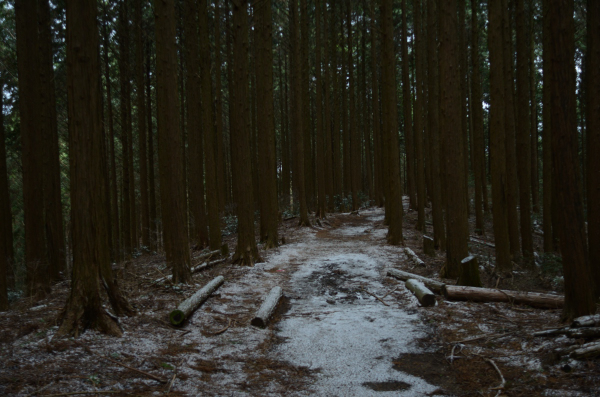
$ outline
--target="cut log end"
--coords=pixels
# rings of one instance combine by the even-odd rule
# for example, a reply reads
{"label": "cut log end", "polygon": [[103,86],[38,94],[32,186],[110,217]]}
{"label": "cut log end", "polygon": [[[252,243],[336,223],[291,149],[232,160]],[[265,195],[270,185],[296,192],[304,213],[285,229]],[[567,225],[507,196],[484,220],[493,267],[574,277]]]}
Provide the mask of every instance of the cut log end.
{"label": "cut log end", "polygon": [[170,323],[175,326],[179,326],[182,324],[185,319],[185,314],[180,310],[179,309],[175,309],[169,314]]}
{"label": "cut log end", "polygon": [[261,318],[256,317],[251,320],[251,325],[257,327],[262,328],[266,328],[267,324],[267,322]]}
{"label": "cut log end", "polygon": [[426,307],[430,307],[435,305],[436,301],[434,294],[420,281],[415,279],[410,279],[405,282],[406,287],[415,295],[422,306]]}

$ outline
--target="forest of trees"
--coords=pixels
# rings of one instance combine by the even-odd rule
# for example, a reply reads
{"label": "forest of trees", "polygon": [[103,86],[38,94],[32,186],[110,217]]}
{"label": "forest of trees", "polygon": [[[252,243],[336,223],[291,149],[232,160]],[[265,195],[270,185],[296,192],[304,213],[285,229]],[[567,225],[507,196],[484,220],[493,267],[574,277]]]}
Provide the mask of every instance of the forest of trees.
{"label": "forest of trees", "polygon": [[[233,262],[248,266],[262,260],[260,251],[279,246],[278,223],[294,215],[302,227],[337,211],[355,211],[367,205],[385,206],[388,244],[403,245],[403,228],[414,226],[403,221],[402,197],[407,195],[410,209],[418,212],[416,230],[433,237],[435,247],[447,256],[440,276],[473,286],[479,285],[478,270],[460,264],[469,254],[469,235],[494,232],[496,273],[510,275],[515,263],[533,269],[537,256],[562,261],[565,294],[564,319],[594,313],[600,292],[600,211],[594,205],[600,198],[600,110],[600,1],[594,0],[182,0],[0,0],[0,233],[0,311],[22,295],[36,301],[50,293],[55,282],[70,278],[71,288],[59,334],[75,335],[90,327],[118,335],[116,321],[102,308],[103,287],[116,316],[135,314],[119,287],[112,263],[125,263],[140,255],[164,252],[175,283],[191,281],[190,250],[221,247],[224,232],[238,234]],[[543,247],[534,248],[534,235],[543,236]]]}

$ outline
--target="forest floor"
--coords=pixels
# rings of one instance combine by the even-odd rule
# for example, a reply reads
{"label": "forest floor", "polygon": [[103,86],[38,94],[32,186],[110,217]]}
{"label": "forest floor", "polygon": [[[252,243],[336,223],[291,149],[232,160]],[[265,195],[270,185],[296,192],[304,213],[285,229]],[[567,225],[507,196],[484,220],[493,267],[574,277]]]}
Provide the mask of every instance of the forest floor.
{"label": "forest floor", "polygon": [[[0,396],[68,395],[279,396],[579,396],[600,395],[600,360],[580,361],[556,358],[553,349],[570,343],[567,337],[546,339],[532,337],[534,331],[561,326],[559,310],[543,310],[503,303],[450,302],[438,296],[436,306],[424,309],[400,281],[386,277],[386,268],[393,267],[436,279],[445,258],[440,254],[432,259],[423,254],[420,233],[415,231],[416,213],[408,210],[404,226],[405,242],[426,264],[416,265],[398,248],[386,244],[382,209],[370,208],[355,214],[332,214],[311,228],[298,228],[294,219],[282,222],[280,233],[287,243],[262,254],[265,261],[249,268],[232,265],[229,260],[194,275],[194,286],[155,284],[151,282],[168,273],[163,255],[142,255],[119,270],[121,286],[138,312],[132,317],[119,319],[124,335],[116,339],[89,330],[78,338],[53,339],[69,287],[68,280],[55,285],[51,297],[35,304],[24,299],[14,303],[11,311],[0,314]],[[470,245],[471,252],[480,256],[482,281],[485,287],[561,293],[560,279],[543,267],[532,270],[516,267],[512,279],[498,279],[492,268],[493,248],[480,243]],[[181,301],[220,274],[227,281],[178,329],[169,325],[168,314]],[[276,285],[282,286],[285,296],[269,326],[263,330],[249,324],[267,292]],[[502,382],[493,362],[506,381],[503,389],[497,388]],[[235,248],[233,235],[226,241]]]}

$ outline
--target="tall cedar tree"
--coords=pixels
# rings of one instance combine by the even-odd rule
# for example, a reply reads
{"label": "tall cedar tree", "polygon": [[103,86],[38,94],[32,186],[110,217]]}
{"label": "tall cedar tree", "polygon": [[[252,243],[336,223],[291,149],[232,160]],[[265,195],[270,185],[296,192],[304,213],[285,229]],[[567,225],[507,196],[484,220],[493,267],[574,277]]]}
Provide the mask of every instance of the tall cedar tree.
{"label": "tall cedar tree", "polygon": [[348,135],[349,153],[350,190],[352,197],[352,209],[357,211],[359,207],[358,198],[358,194],[361,166],[359,144],[359,133],[357,123],[356,95],[356,87],[354,75],[353,38],[353,26],[351,20],[352,9],[350,0],[346,0],[346,19],[348,31],[347,41],[348,45],[347,58],[347,63],[349,78],[348,82],[349,98],[349,131]]}
{"label": "tall cedar tree", "polygon": [[600,297],[600,210],[597,205],[600,201],[600,157],[588,153],[596,154],[600,151],[600,69],[594,66],[600,64],[600,23],[600,1],[588,0],[587,16],[588,20],[588,63],[587,72],[588,84],[587,93],[588,97],[587,114],[587,148],[588,154],[587,173],[588,233],[589,254],[593,277],[595,284],[595,298]]}
{"label": "tall cedar tree", "polygon": [[528,30],[528,18],[525,8],[525,0],[516,0],[516,20],[517,30],[516,34],[517,48],[517,141],[516,149],[517,155],[519,186],[519,194],[521,237],[521,245],[522,255],[528,263],[532,264],[533,254],[533,240],[531,214],[531,166],[530,107],[529,55],[530,57]]}
{"label": "tall cedar tree", "polygon": [[272,0],[266,0],[256,3],[255,7],[256,27],[256,65],[257,101],[260,105],[258,111],[258,132],[259,162],[260,210],[261,218],[260,223],[261,239],[264,243],[264,248],[272,248],[278,246],[278,217],[276,159],[275,128],[273,90],[272,10]]}
{"label": "tall cedar tree", "polygon": [[409,204],[411,209],[417,209],[416,184],[415,161],[415,152],[412,110],[412,94],[409,73],[410,62],[408,58],[408,47],[407,18],[408,10],[406,0],[402,0],[402,39],[401,43],[402,63],[402,78],[403,100],[404,122],[406,162],[407,187],[409,198]]}
{"label": "tall cedar tree", "polygon": [[49,264],[49,277],[54,280],[60,278],[60,273],[66,270],[66,262],[63,219],[61,196],[59,149],[54,78],[51,23],[52,19],[49,1],[45,0],[38,1],[40,61],[40,69],[41,85],[40,89],[41,101],[40,115],[41,119],[40,132],[43,142],[43,163],[44,173],[43,180],[44,210],[47,252]]}
{"label": "tall cedar tree", "polygon": [[22,152],[23,180],[23,194],[25,241],[25,262],[27,273],[25,295],[43,298],[50,290],[46,244],[44,230],[44,205],[43,196],[39,190],[43,185],[43,149],[43,142],[39,137],[41,128],[40,109],[41,101],[40,92],[41,80],[39,70],[40,60],[38,38],[37,0],[23,0],[15,3],[17,43],[17,55],[19,78],[19,105]]}
{"label": "tall cedar tree", "polygon": [[487,187],[485,171],[484,124],[483,119],[482,96],[480,65],[479,36],[479,25],[478,21],[479,9],[479,0],[471,0],[471,60],[472,67],[471,78],[471,95],[470,106],[471,112],[470,116],[472,123],[472,159],[475,188],[475,232],[480,235],[484,233],[483,211],[487,206]]}
{"label": "tall cedar tree", "polygon": [[183,28],[184,61],[186,66],[184,70],[186,87],[185,91],[187,111],[187,133],[189,148],[189,205],[194,227],[192,229],[195,233],[193,238],[199,248],[203,248],[208,245],[209,240],[206,220],[204,178],[204,150],[202,130],[211,128],[212,124],[207,125],[203,124],[201,104],[201,80],[199,50],[198,17],[198,8],[196,0],[185,0],[185,5]]}
{"label": "tall cedar tree", "polygon": [[375,184],[375,201],[377,206],[382,207],[384,204],[384,174],[383,165],[381,129],[380,106],[379,83],[379,61],[377,51],[377,41],[379,34],[376,24],[376,18],[374,6],[374,2],[370,2],[370,7],[369,7],[371,23],[370,24],[371,46],[371,77],[373,127],[374,154]]}
{"label": "tall cedar tree", "polygon": [[199,5],[199,10],[200,58],[200,73],[202,77],[202,122],[204,133],[204,148],[206,191],[206,200],[208,216],[209,236],[209,242],[211,250],[215,250],[221,247],[221,234],[219,210],[219,198],[217,182],[217,176],[215,132],[215,120],[213,108],[213,101],[211,71],[211,58],[209,34],[208,5],[208,0],[200,0]]}
{"label": "tall cedar tree", "polygon": [[383,125],[384,156],[385,168],[387,175],[386,203],[385,207],[389,224],[387,242],[393,245],[397,245],[403,243],[402,226],[402,205],[398,136],[398,131],[396,93],[395,59],[393,17],[392,0],[380,0],[381,35],[382,57],[382,85]]}
{"label": "tall cedar tree", "polygon": [[147,125],[148,129],[148,155],[149,203],[150,233],[150,248],[153,252],[157,250],[158,240],[158,234],[157,232],[158,224],[156,198],[155,177],[155,169],[154,140],[153,128],[152,107],[151,74],[151,49],[150,40],[147,40],[146,63],[146,83],[147,111],[148,121]]}
{"label": "tall cedar tree", "polygon": [[304,142],[302,109],[303,103],[301,80],[301,59],[300,36],[300,26],[299,22],[297,0],[290,1],[290,23],[292,26],[292,37],[291,42],[293,58],[291,62],[292,74],[291,78],[292,92],[292,100],[291,104],[293,133],[295,143],[293,153],[295,153],[295,160],[294,185],[299,203],[300,216],[299,225],[304,226],[310,226],[310,222],[308,218],[308,214],[305,185],[304,148]]}
{"label": "tall cedar tree", "polygon": [[437,37],[438,29],[438,23],[437,0],[428,0],[427,13],[427,50],[428,72],[428,128],[430,147],[430,152],[428,165],[431,170],[432,202],[434,237],[434,245],[441,250],[445,250],[446,244],[446,238],[443,214],[442,181],[440,162],[441,155],[440,150],[440,145],[439,92],[438,41]]}
{"label": "tall cedar tree", "polygon": [[549,1],[542,1],[543,15],[543,99],[542,114],[543,130],[542,135],[543,171],[543,225],[544,253],[555,251],[555,242],[553,236],[556,232],[553,228],[553,213],[554,203],[552,182],[552,159],[551,144],[552,134],[551,130],[552,126],[552,116],[550,107],[551,95],[550,83],[551,65],[549,53],[551,44],[550,39],[550,34],[551,28],[549,14]]}
{"label": "tall cedar tree", "polygon": [[10,204],[8,176],[4,128],[3,100],[4,98],[4,76],[0,75],[0,223],[2,238],[0,238],[0,311],[4,311],[9,308],[7,292],[8,283],[7,276],[13,260],[12,218]]}
{"label": "tall cedar tree", "polygon": [[518,181],[516,152],[515,97],[514,74],[514,56],[512,34],[512,11],[514,8],[514,0],[502,0],[503,4],[503,32],[504,80],[505,120],[506,170],[507,177],[506,182],[507,207],[510,247],[511,252],[513,259],[519,256],[520,252],[519,225],[517,208],[518,198]]}
{"label": "tall cedar tree", "polygon": [[125,260],[131,259],[133,240],[133,233],[131,220],[132,216],[130,165],[130,153],[129,148],[131,145],[130,84],[129,75],[129,46],[127,5],[125,1],[121,1],[119,9],[119,68],[120,90],[120,109],[122,160],[122,174],[121,223],[122,243],[123,255]]}
{"label": "tall cedar tree", "polygon": [[461,111],[461,94],[459,58],[457,30],[463,28],[458,26],[456,0],[441,1],[440,16],[440,58],[441,126],[443,131],[444,162],[446,189],[447,242],[445,278],[456,278],[461,275],[460,282],[463,285],[479,284],[479,275],[474,280],[461,274],[461,260],[468,256],[468,215],[466,199],[466,189],[464,167],[466,153],[463,153],[463,138]]}
{"label": "tall cedar tree", "polygon": [[115,147],[115,140],[114,121],[112,99],[112,88],[110,73],[109,50],[109,38],[107,26],[109,17],[108,12],[108,5],[105,5],[104,9],[102,25],[103,47],[103,56],[106,90],[107,121],[108,127],[108,139],[109,145],[108,150],[110,170],[110,189],[111,225],[113,229],[112,236],[112,260],[117,261],[122,261],[121,240],[121,236],[119,224],[118,192]]}
{"label": "tall cedar tree", "polygon": [[492,212],[495,243],[496,265],[499,272],[505,273],[512,271],[512,264],[510,254],[510,243],[508,233],[507,187],[505,131],[505,118],[504,59],[502,42],[503,38],[502,25],[502,10],[503,6],[501,0],[496,0],[488,3],[489,26],[488,31],[488,43],[490,54],[490,141],[492,196]]}
{"label": "tall cedar tree", "polygon": [[315,0],[315,10],[316,28],[315,35],[316,43],[315,68],[316,90],[316,129],[315,143],[317,156],[316,163],[318,202],[316,215],[320,218],[324,218],[326,211],[326,177],[327,167],[325,163],[325,137],[326,129],[324,128],[323,107],[323,76],[321,70],[322,55],[321,40],[321,4],[319,0]]}
{"label": "tall cedar tree", "polygon": [[332,0],[331,5],[331,26],[330,30],[332,69],[333,100],[334,104],[333,114],[332,139],[333,144],[332,148],[333,168],[333,173],[334,195],[340,199],[344,193],[343,186],[343,155],[340,143],[341,132],[343,128],[342,117],[342,102],[341,98],[342,92],[340,89],[340,82],[343,78],[338,70],[338,56],[339,38],[338,31],[336,30],[338,18],[336,16],[337,4],[336,0]]}
{"label": "tall cedar tree", "polygon": [[416,169],[417,201],[418,213],[416,229],[422,232],[425,232],[425,207],[427,200],[426,194],[425,175],[424,142],[424,108],[425,104],[424,91],[424,61],[423,40],[423,32],[422,27],[423,23],[422,12],[422,0],[415,0],[413,13],[414,21],[414,33],[416,45],[414,49],[416,65],[416,85],[415,90],[416,96],[414,113],[415,115],[414,129],[415,145]]}
{"label": "tall cedar tree", "polygon": [[143,14],[143,0],[136,0],[134,6],[134,17],[135,39],[135,81],[136,89],[138,129],[139,138],[138,138],[140,193],[140,209],[142,246],[149,247],[150,243],[150,222],[148,190],[148,184],[146,122],[145,88],[144,79],[144,59],[143,54],[144,44],[142,30]]}
{"label": "tall cedar tree", "polygon": [[163,231],[164,247],[166,254],[167,264],[173,268],[173,283],[188,283],[191,279],[189,245],[185,225],[187,221],[184,185],[182,141],[178,120],[179,110],[179,97],[177,81],[177,68],[175,20],[175,9],[173,0],[155,2],[156,53],[158,144],[161,207]]}
{"label": "tall cedar tree", "polygon": [[323,109],[324,113],[324,126],[323,137],[325,146],[324,151],[324,156],[323,161],[325,169],[325,193],[328,197],[328,211],[333,213],[335,204],[334,205],[333,166],[332,158],[333,140],[333,118],[331,112],[332,91],[330,89],[332,72],[330,66],[333,54],[330,50],[330,43],[327,37],[329,29],[327,13],[327,7],[325,6],[323,11],[323,35],[320,39],[323,44],[323,51],[325,58],[323,67],[324,69],[324,105]]}
{"label": "tall cedar tree", "polygon": [[106,213],[104,199],[105,179],[103,153],[97,148],[102,147],[102,125],[101,114],[102,92],[100,81],[100,61],[98,52],[97,5],[95,0],[68,0],[66,4],[67,32],[67,84],[69,127],[69,148],[71,211],[71,228],[73,255],[73,267],[71,283],[71,292],[66,304],[62,324],[57,332],[57,336],[78,335],[87,328],[97,329],[112,335],[120,335],[121,331],[115,321],[102,307],[98,279],[100,268],[106,264],[110,266],[108,224],[109,220]]}
{"label": "tall cedar tree", "polygon": [[254,229],[254,204],[251,173],[250,142],[249,118],[250,114],[248,91],[248,4],[247,0],[233,0],[233,33],[234,73],[235,94],[233,104],[233,112],[235,116],[235,124],[231,129],[231,139],[232,163],[234,198],[237,206],[238,228],[238,243],[233,261],[242,265],[251,265],[261,261],[257,248]]}
{"label": "tall cedar tree", "polygon": [[215,131],[216,134],[215,139],[216,150],[217,184],[219,196],[219,213],[224,210],[227,197],[227,192],[229,191],[228,182],[228,177],[226,173],[224,146],[223,103],[223,93],[221,77],[222,66],[221,57],[221,27],[220,0],[214,0],[214,31],[215,49],[214,53],[215,59]]}
{"label": "tall cedar tree", "polygon": [[558,208],[559,241],[562,256],[565,291],[565,304],[563,308],[563,319],[568,320],[580,316],[593,314],[596,308],[593,293],[593,283],[588,254],[583,213],[583,199],[578,184],[578,146],[575,91],[576,87],[574,58],[575,54],[574,35],[574,0],[545,0],[549,2],[549,14],[551,30],[550,43],[550,61],[552,65],[550,73],[552,122],[552,147],[553,177],[556,187],[556,197]]}
{"label": "tall cedar tree", "polygon": [[300,0],[300,56],[299,60],[302,102],[300,107],[302,114],[303,145],[305,193],[307,205],[307,209],[312,209],[314,205],[315,189],[315,183],[312,150],[312,129],[310,101],[310,81],[309,77],[310,71],[309,61],[310,33],[308,0]]}

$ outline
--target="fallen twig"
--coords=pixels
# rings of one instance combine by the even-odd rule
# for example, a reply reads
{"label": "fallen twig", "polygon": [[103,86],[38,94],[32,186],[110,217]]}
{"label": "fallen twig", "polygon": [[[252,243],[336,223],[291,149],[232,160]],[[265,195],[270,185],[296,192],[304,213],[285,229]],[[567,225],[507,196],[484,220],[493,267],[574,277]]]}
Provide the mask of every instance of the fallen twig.
{"label": "fallen twig", "polygon": [[175,380],[177,376],[178,370],[178,368],[182,365],[183,361],[184,360],[181,360],[178,366],[175,367],[174,373],[168,385],[167,392],[166,390],[166,395],[169,395]]}
{"label": "fallen twig", "polygon": [[500,370],[494,361],[490,359],[484,357],[483,359],[487,362],[491,364],[495,369],[499,375],[501,379],[501,383],[499,386],[491,388],[491,390],[499,390],[504,389],[505,385],[506,382],[504,377]]}
{"label": "fallen twig", "polygon": [[364,291],[378,300],[386,306],[388,306],[390,305],[385,302],[379,297],[365,289],[366,288],[360,288]]}
{"label": "fallen twig", "polygon": [[460,346],[460,349],[459,354],[462,351],[463,347],[463,345],[459,343],[458,343],[454,345],[451,352],[450,360],[450,364],[452,364],[455,357],[454,354],[456,347]]}
{"label": "fallen twig", "polygon": [[231,325],[232,321],[230,318],[228,321],[228,325],[224,328],[210,335],[215,336],[223,333],[228,330]]}
{"label": "fallen twig", "polygon": [[49,397],[55,397],[62,396],[77,395],[98,394],[115,394],[120,392],[118,391],[82,391],[78,392],[66,392],[55,394],[45,394],[40,396]]}

